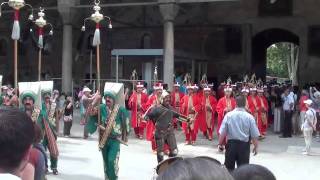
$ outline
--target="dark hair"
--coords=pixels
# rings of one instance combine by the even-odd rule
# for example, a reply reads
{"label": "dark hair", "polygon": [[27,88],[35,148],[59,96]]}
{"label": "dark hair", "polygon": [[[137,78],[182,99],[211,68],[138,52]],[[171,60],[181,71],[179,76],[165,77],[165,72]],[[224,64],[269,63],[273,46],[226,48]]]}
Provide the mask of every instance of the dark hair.
{"label": "dark hair", "polygon": [[2,107],[4,108],[0,108],[0,164],[0,168],[5,171],[9,172],[17,168],[20,164],[28,149],[34,141],[34,126],[32,121],[30,117],[25,113],[16,108]]}
{"label": "dark hair", "polygon": [[260,165],[248,164],[249,165],[245,165],[241,166],[233,171],[232,174],[235,180],[276,180],[276,179],[272,172],[266,168]]}
{"label": "dark hair", "polygon": [[167,169],[158,175],[157,180],[233,180],[232,176],[229,173],[227,169],[220,165],[215,161],[205,158],[200,158],[187,158],[175,162]]}
{"label": "dark hair", "polygon": [[242,95],[240,95],[236,97],[236,101],[237,107],[245,107],[246,105],[246,100],[244,96]]}
{"label": "dark hair", "polygon": [[221,165],[221,162],[219,160],[206,156],[199,156],[194,158],[199,158],[211,161],[217,164],[217,165]]}

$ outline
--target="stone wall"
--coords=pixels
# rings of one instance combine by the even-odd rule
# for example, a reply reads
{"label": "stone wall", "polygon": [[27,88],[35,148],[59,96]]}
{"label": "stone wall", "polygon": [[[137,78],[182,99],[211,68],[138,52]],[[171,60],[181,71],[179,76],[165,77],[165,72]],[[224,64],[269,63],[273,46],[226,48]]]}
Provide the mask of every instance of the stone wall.
{"label": "stone wall", "polygon": [[[225,3],[225,2],[195,5],[186,5],[181,8],[175,23],[175,46],[177,50],[198,55],[199,58],[192,58],[198,61],[204,60],[208,61],[208,76],[219,80],[223,80],[230,75],[241,75],[250,72],[252,65],[252,39],[259,33],[269,29],[278,28],[289,31],[299,36],[301,50],[299,67],[299,77],[301,82],[316,81],[320,75],[317,70],[320,69],[320,58],[315,56],[309,56],[308,51],[308,27],[319,24],[320,11],[319,13],[320,2],[317,0],[294,0],[293,7],[293,16],[287,17],[258,17],[258,0],[243,0],[239,2]],[[163,48],[163,29],[161,25],[160,16],[157,7],[147,8],[145,11],[148,15],[145,26],[144,21],[140,14],[144,14],[142,8],[134,7],[125,12],[125,8],[111,9],[110,13],[118,15],[118,20],[125,21],[137,27],[121,24],[115,22],[115,27],[111,32],[103,30],[102,33],[101,59],[102,63],[102,79],[111,78],[111,49],[136,49],[143,48],[143,37],[147,34],[151,37],[150,48]],[[241,27],[242,37],[242,49],[241,53],[235,54],[228,54],[222,57],[213,57],[207,56],[205,45],[211,32],[219,26],[223,27],[230,25],[235,25]],[[85,49],[80,55],[77,51],[77,47],[79,40],[82,35],[80,29],[82,20],[90,10],[75,12],[80,15],[75,17],[73,28],[73,78],[79,80],[85,78],[89,71],[90,55],[89,51]],[[51,54],[44,56],[43,72],[48,72],[52,77],[61,78],[62,40],[62,23],[60,19],[55,22],[57,28],[55,31],[53,46]],[[12,43],[10,39],[11,19],[7,17],[4,21],[0,21],[0,39],[3,38],[8,41],[8,52],[7,56],[0,56],[0,71],[12,78],[12,68]],[[32,47],[31,42],[26,43],[26,55],[19,57],[21,76],[28,73],[30,80],[35,80],[37,65],[37,51]],[[124,71],[123,78],[128,78],[133,68],[142,70],[142,62],[152,62],[161,61],[161,57],[146,57],[142,58],[134,57],[125,57],[124,62]],[[189,64],[191,63],[191,59],[181,59]],[[95,72],[95,60],[94,58],[93,68]],[[25,77],[19,77],[22,79],[29,79]],[[215,47],[219,47],[218,43]]]}

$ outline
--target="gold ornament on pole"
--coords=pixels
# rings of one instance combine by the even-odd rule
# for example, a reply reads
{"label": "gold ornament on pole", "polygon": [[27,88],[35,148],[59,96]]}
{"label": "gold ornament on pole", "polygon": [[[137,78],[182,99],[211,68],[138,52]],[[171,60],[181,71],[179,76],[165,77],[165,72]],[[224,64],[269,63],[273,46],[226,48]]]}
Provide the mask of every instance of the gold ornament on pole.
{"label": "gold ornament on pole", "polygon": [[18,41],[20,38],[20,25],[19,21],[20,19],[19,14],[20,16],[20,11],[22,8],[27,6],[28,7],[31,9],[31,13],[29,16],[29,20],[33,20],[33,11],[32,6],[24,2],[26,1],[22,0],[9,0],[6,2],[1,3],[0,8],[0,18],[2,14],[2,6],[5,6],[3,5],[8,4],[8,6],[14,9],[14,20],[11,37],[14,41],[14,85],[15,89],[17,89],[18,83],[18,71],[17,73],[18,65]]}
{"label": "gold ornament on pole", "polygon": [[[100,79],[101,81],[100,72],[100,48],[101,40],[100,29],[101,23],[103,20],[107,20],[109,29],[112,29],[112,25],[111,18],[108,16],[104,16],[104,15],[100,13],[101,8],[100,5],[100,0],[95,0],[93,8],[94,12],[91,16],[85,19],[84,18],[84,23],[81,29],[82,31],[86,31],[86,22],[90,20],[94,22],[96,25],[96,27],[93,39],[92,45],[96,47],[96,51],[97,69],[97,89],[100,93],[101,92],[101,88],[100,83],[101,85]],[[100,112],[100,108],[98,108],[98,127],[100,126],[102,125],[101,121]],[[101,129],[99,128],[98,128],[99,132],[99,143],[101,139],[101,132],[100,134]]]}
{"label": "gold ornament on pole", "polygon": [[[39,47],[38,54],[38,81],[41,81],[41,74],[42,56],[42,52],[44,45],[44,39],[45,31],[45,27],[49,26],[50,30],[49,31],[49,35],[53,36],[53,28],[52,24],[48,23],[47,22],[44,18],[45,17],[44,8],[41,7],[39,8],[38,17],[34,22],[38,29],[38,49]],[[32,32],[32,29],[29,30]]]}
{"label": "gold ornament on pole", "polygon": [[92,45],[96,47],[97,53],[96,51],[97,63],[97,89],[100,90],[100,46],[101,42],[100,29],[101,22],[106,19],[107,20],[109,29],[112,29],[112,25],[111,18],[100,13],[101,7],[99,6],[100,4],[100,0],[95,0],[94,2],[94,6],[93,8],[94,12],[90,17],[85,19],[82,27],[81,30],[84,31],[86,30],[86,22],[90,20],[96,23],[96,27],[93,40]]}

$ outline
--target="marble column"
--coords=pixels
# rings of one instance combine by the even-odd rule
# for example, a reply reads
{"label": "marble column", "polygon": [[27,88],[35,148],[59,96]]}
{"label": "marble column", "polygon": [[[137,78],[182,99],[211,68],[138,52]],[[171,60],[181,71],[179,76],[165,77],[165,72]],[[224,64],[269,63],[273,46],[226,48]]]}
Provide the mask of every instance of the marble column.
{"label": "marble column", "polygon": [[72,69],[73,63],[73,32],[73,26],[72,24],[74,15],[75,15],[74,9],[71,8],[78,3],[78,0],[67,0],[69,1],[62,0],[58,0],[58,11],[59,11],[62,18],[63,24],[62,56],[62,92],[69,93],[73,92],[72,91],[73,67]]}
{"label": "marble column", "polygon": [[174,82],[174,30],[174,20],[178,13],[179,7],[179,6],[173,3],[164,3],[159,5],[160,9],[164,22],[164,54],[163,65],[164,83],[167,83],[168,85],[169,90],[173,90],[172,89]]}
{"label": "marble column", "polygon": [[64,24],[63,27],[63,36],[62,55],[62,91],[68,93],[72,92],[72,62],[73,58],[72,51],[73,53],[72,42],[72,25],[68,24]]}

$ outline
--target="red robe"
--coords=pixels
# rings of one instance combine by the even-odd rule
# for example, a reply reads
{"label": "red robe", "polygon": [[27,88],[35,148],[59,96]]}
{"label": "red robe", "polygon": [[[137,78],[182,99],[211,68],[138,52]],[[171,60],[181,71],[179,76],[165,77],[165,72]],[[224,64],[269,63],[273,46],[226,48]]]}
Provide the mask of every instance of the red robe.
{"label": "red robe", "polygon": [[[155,126],[153,122],[154,121],[149,120],[148,122],[147,120],[146,131],[146,139],[150,141],[153,141],[154,140],[154,136]],[[152,95],[148,100],[145,106],[146,109],[148,109],[148,108],[156,103],[160,103],[158,99],[157,101],[157,97],[156,95]]]}
{"label": "red robe", "polygon": [[[145,127],[145,122],[140,122],[138,125],[138,118],[137,120],[138,110],[138,106],[137,93],[135,92],[130,96],[128,105],[131,110],[131,119],[132,124],[131,124],[133,128],[141,127]],[[148,97],[145,93],[141,93],[141,108],[142,108],[140,113],[143,115],[146,109],[145,109],[147,101],[148,101]]]}
{"label": "red robe", "polygon": [[259,101],[258,96],[252,97],[254,96],[250,95],[247,100],[248,100],[249,109],[251,114],[253,115],[257,123],[258,123],[259,119],[259,113],[261,106],[261,101]]}
{"label": "red robe", "polygon": [[196,94],[200,101],[204,95],[204,91],[202,89],[200,90],[196,93]]}
{"label": "red robe", "polygon": [[[175,112],[180,112],[180,107],[181,101],[184,95],[183,93],[179,92],[175,92],[171,93],[171,103],[172,107],[177,111]],[[175,125],[176,128],[177,121],[175,117],[173,120],[173,122]],[[176,93],[178,93],[179,98],[177,102],[176,100]]]}
{"label": "red robe", "polygon": [[206,132],[208,128],[214,129],[214,121],[216,109],[217,103],[217,101],[215,97],[211,95],[209,95],[209,101],[212,111],[211,110],[212,116],[212,120],[211,127],[207,127],[207,123],[206,121],[207,117],[206,108],[206,97],[204,96],[202,96],[201,103],[201,113],[199,123],[200,130],[203,132]]}
{"label": "red robe", "polygon": [[[220,127],[224,118],[225,112],[226,107],[227,109],[227,100],[225,96],[220,99],[219,100],[217,105],[216,110],[218,114],[218,122],[217,133],[219,136],[219,133]],[[230,100],[231,109],[233,110],[236,106],[236,102],[234,98],[232,97],[230,97],[231,102]]]}
{"label": "red robe", "polygon": [[260,103],[260,107],[258,115],[258,128],[260,132],[261,135],[266,135],[266,133],[268,126],[268,110],[269,112],[268,102],[265,96],[258,96],[257,98]]}
{"label": "red robe", "polygon": [[[198,98],[198,96],[194,95],[192,97],[193,103],[193,107],[195,111],[196,116],[195,119],[193,131],[197,134],[199,121],[199,116],[201,112],[201,106],[200,102]],[[189,111],[188,104],[189,97],[190,96],[186,95],[182,98],[181,103],[181,107],[180,111],[183,115],[187,116],[189,115]],[[182,126],[184,130],[185,134],[189,133],[188,132],[188,124],[186,123],[182,123]]]}

